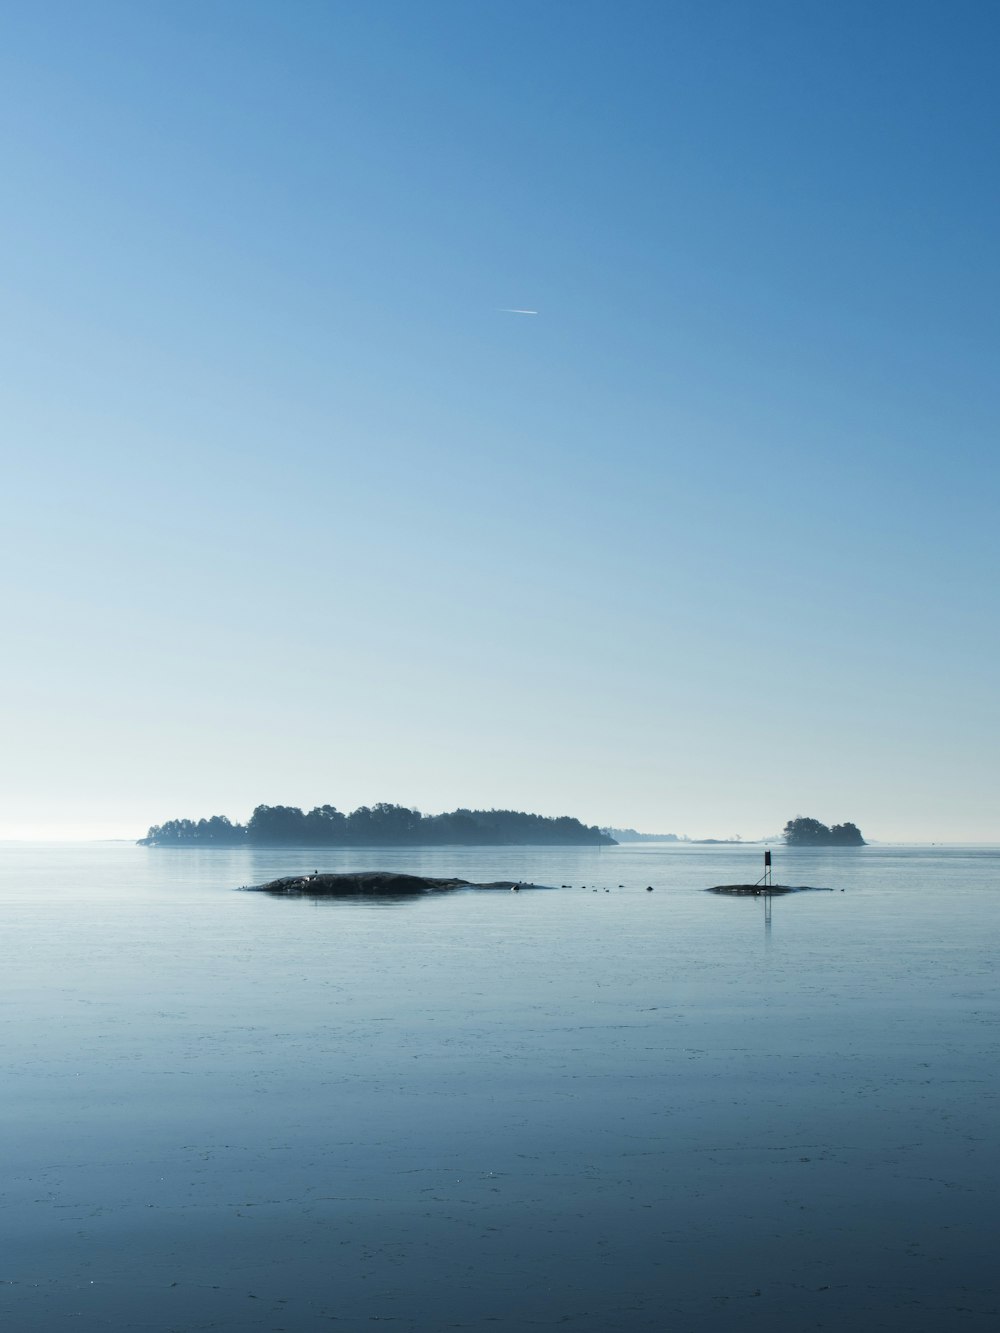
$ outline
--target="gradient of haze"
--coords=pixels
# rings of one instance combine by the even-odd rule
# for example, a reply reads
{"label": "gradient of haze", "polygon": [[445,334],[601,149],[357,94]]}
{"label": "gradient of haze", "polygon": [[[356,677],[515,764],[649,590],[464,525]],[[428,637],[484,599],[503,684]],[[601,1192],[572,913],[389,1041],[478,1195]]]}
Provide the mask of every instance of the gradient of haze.
{"label": "gradient of haze", "polygon": [[154,820],[221,813],[244,819],[256,803],[509,807],[692,836],[770,835],[794,814],[857,822],[874,839],[998,841],[998,267],[998,7],[972,3],[610,3],[504,0],[6,2],[0,20],[4,204],[2,210],[4,713],[0,837],[140,836]]}

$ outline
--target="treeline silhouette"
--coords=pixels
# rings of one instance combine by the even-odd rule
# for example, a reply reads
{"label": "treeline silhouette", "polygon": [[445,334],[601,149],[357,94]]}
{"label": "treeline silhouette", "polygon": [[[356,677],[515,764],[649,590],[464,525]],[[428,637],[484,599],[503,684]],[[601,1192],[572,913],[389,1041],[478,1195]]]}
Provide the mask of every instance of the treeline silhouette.
{"label": "treeline silhouette", "polygon": [[295,807],[258,805],[247,824],[234,823],[224,816],[196,820],[176,819],[151,827],[139,844],[149,846],[280,846],[505,845],[614,845],[614,839],[572,817],[547,817],[515,811],[458,809],[450,813],[430,816],[399,805],[381,803],[372,807],[362,806],[348,815],[327,804],[305,812]]}
{"label": "treeline silhouette", "polygon": [[787,845],[794,846],[861,846],[866,845],[861,833],[855,824],[848,822],[829,827],[814,818],[798,817],[787,822],[782,834]]}

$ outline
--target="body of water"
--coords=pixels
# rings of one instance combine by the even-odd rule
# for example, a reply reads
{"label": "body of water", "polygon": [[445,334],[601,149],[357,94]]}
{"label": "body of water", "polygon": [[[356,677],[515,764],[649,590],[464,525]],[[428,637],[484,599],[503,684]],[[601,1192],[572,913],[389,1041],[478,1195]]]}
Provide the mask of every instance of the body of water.
{"label": "body of water", "polygon": [[[711,896],[708,885],[756,879],[761,849],[659,844],[600,849],[190,850],[97,845],[1,846],[3,1081],[0,1097],[0,1316],[12,1333],[223,1330],[460,1329],[644,1333],[648,1330],[992,1330],[1000,1319],[997,1267],[1000,850],[874,847],[830,851],[776,850],[775,880],[829,889],[765,901]],[[466,892],[395,901],[277,899],[236,887],[308,869],[405,869],[416,873],[572,885],[552,892]]]}

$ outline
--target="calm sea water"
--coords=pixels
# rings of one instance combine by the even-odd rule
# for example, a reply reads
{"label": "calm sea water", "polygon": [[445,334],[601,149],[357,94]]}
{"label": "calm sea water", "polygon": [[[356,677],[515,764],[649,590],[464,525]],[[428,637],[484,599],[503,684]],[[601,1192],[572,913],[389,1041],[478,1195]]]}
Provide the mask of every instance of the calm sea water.
{"label": "calm sea water", "polygon": [[[776,879],[833,889],[763,902],[714,897],[705,886],[756,878],[760,849],[652,845],[595,850],[271,852],[92,846],[1,846],[3,1078],[0,1106],[0,1316],[12,1333],[59,1330],[318,1330],[345,1329],[624,1330],[997,1329],[1000,1313],[997,1268],[1000,850],[878,847],[822,853],[777,852]],[[552,893],[461,893],[402,902],[278,900],[234,888],[311,868],[405,868],[420,873],[573,885]]]}

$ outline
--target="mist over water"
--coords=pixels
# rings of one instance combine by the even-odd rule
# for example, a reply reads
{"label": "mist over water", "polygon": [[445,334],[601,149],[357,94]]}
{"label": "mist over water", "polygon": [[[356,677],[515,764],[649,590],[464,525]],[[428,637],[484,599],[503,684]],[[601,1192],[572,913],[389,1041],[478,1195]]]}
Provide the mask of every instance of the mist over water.
{"label": "mist over water", "polygon": [[[833,890],[764,901],[715,897],[706,887],[756,879],[761,849],[657,844],[601,849],[153,850],[114,844],[0,847],[4,1036],[0,1316],[16,1330],[352,1329],[383,1321],[402,1333],[439,1327],[578,1330],[879,1328],[994,1330],[998,1307],[993,1234],[997,1180],[999,850],[880,847],[775,852],[775,881]],[[574,886],[546,893],[457,893],[410,900],[278,900],[235,888],[310,869],[405,869],[419,874]]]}

